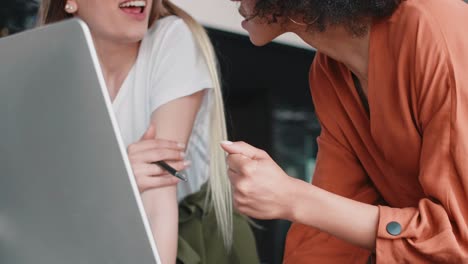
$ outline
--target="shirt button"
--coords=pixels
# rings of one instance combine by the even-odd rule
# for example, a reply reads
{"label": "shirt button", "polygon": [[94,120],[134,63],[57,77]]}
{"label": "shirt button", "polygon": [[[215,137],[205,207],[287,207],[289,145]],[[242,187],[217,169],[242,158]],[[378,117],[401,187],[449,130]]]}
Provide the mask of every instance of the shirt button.
{"label": "shirt button", "polygon": [[397,222],[393,222],[395,221],[388,223],[386,227],[387,232],[391,235],[396,236],[400,235],[401,233],[401,225]]}

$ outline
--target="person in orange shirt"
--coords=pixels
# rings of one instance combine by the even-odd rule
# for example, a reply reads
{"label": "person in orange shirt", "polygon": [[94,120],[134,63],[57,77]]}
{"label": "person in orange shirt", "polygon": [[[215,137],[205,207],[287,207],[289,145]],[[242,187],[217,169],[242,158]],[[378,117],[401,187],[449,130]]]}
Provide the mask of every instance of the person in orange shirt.
{"label": "person in orange shirt", "polygon": [[294,222],[287,236],[284,263],[443,263],[468,263],[468,35],[462,28],[468,24],[468,5],[460,0],[381,0],[371,1],[351,0],[347,1],[293,0],[233,0],[240,3],[240,13],[246,18],[242,23],[254,45],[264,45],[285,32],[293,32],[318,50],[310,71],[310,84],[313,101],[322,129],[319,139],[319,151],[312,185],[290,177],[263,151],[242,142],[222,141],[221,146],[228,154],[229,174],[233,187],[235,205],[240,212],[259,219],[287,219]]}

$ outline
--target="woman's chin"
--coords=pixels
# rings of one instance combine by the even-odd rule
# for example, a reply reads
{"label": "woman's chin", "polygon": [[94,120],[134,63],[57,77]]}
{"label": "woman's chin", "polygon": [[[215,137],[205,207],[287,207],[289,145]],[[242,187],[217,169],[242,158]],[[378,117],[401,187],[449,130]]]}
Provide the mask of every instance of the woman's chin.
{"label": "woman's chin", "polygon": [[267,44],[272,41],[270,39],[260,38],[250,35],[250,40],[253,45],[258,46],[258,47],[263,46]]}
{"label": "woman's chin", "polygon": [[274,26],[267,24],[254,23],[250,23],[246,25],[245,29],[248,31],[249,37],[253,45],[258,46],[263,46],[271,42],[276,38],[283,33],[284,33],[279,26]]}
{"label": "woman's chin", "polygon": [[144,37],[147,31],[148,30],[144,30],[137,32],[138,31],[131,32],[127,32],[127,34],[123,35],[125,39],[124,41],[129,43],[140,42]]}

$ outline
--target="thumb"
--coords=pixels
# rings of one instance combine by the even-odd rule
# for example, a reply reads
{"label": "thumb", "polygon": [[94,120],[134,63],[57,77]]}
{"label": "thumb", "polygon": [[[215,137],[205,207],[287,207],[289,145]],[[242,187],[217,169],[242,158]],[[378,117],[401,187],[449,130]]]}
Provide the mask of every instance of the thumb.
{"label": "thumb", "polygon": [[144,134],[141,138],[141,140],[144,140],[155,139],[156,135],[156,131],[155,127],[151,124],[150,125]]}
{"label": "thumb", "polygon": [[226,151],[229,154],[240,154],[247,157],[251,159],[261,159],[269,157],[267,153],[264,151],[260,149],[254,147],[244,142],[240,142],[222,141],[221,146],[225,152]]}

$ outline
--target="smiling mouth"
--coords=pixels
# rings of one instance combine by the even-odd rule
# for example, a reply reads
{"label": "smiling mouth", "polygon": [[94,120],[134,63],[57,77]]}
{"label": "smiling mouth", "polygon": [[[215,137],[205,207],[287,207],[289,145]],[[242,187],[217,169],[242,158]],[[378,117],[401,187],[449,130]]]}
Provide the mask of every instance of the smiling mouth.
{"label": "smiling mouth", "polygon": [[120,4],[119,7],[121,9],[125,12],[130,13],[136,14],[140,13],[140,14],[144,12],[146,5],[146,1],[142,0],[136,0],[132,1],[126,1]]}

